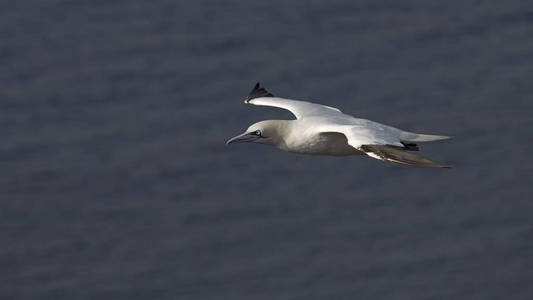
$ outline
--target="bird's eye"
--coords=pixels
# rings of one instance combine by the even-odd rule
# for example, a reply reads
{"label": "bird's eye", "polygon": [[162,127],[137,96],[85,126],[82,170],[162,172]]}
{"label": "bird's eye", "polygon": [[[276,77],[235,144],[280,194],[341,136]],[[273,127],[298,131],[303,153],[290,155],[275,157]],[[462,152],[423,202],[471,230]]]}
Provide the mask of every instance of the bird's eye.
{"label": "bird's eye", "polygon": [[260,136],[261,136],[261,131],[260,130],[256,130],[255,133],[255,135]]}

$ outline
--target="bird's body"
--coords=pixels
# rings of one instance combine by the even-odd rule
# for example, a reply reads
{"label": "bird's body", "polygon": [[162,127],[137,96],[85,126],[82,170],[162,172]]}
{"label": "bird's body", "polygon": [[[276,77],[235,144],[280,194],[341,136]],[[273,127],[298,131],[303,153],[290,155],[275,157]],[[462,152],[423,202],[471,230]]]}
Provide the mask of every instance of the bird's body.
{"label": "bird's body", "polygon": [[304,154],[342,156],[364,154],[378,159],[396,163],[424,167],[448,167],[435,163],[403,150],[418,150],[415,142],[422,142],[440,140],[450,138],[443,136],[418,134],[402,130],[365,119],[355,118],[342,112],[336,108],[308,102],[275,97],[264,89],[260,87],[258,83],[246,99],[245,103],[283,108],[289,110],[296,116],[296,120],[267,120],[256,123],[249,127],[245,133],[229,140],[228,144],[235,142],[255,142],[275,146],[285,151]]}
{"label": "bird's body", "polygon": [[265,141],[265,144],[273,145],[285,151],[303,154],[318,155],[323,155],[344,156],[363,153],[348,145],[345,136],[341,134],[332,132],[322,132],[318,131],[314,128],[313,123],[320,120],[313,118],[302,120],[270,120],[275,122],[279,134],[277,139],[273,142]]}

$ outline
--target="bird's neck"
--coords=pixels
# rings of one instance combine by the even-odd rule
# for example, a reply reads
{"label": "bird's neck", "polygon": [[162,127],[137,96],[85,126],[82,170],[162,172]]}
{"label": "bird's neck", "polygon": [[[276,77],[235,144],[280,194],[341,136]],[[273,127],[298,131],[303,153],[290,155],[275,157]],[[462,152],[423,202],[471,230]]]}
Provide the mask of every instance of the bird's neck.
{"label": "bird's neck", "polygon": [[269,130],[264,134],[268,137],[260,142],[264,144],[274,146],[286,150],[286,142],[290,135],[291,129],[294,125],[295,120],[272,120],[271,126],[269,126]]}

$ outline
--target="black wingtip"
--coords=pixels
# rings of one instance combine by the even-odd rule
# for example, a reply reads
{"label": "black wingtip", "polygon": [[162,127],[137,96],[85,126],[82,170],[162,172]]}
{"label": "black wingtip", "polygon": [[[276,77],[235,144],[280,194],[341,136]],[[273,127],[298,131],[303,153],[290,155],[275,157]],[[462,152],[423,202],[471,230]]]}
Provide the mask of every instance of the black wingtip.
{"label": "black wingtip", "polygon": [[405,147],[402,149],[406,150],[413,151],[419,151],[420,149],[416,143],[413,143],[403,142],[401,140],[401,144]]}
{"label": "black wingtip", "polygon": [[256,83],[256,84],[249,94],[245,99],[245,103],[249,103],[247,102],[255,98],[264,97],[274,97],[274,95],[262,87],[261,87],[259,82]]}

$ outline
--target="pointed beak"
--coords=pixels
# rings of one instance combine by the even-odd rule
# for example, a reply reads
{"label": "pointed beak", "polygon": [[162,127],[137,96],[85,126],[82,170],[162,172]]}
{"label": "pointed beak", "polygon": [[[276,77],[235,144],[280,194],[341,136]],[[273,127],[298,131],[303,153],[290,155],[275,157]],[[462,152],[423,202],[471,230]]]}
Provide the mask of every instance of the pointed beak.
{"label": "pointed beak", "polygon": [[226,142],[226,145],[228,145],[232,143],[236,143],[251,142],[261,138],[252,132],[247,132],[240,135],[234,137],[230,139]]}

